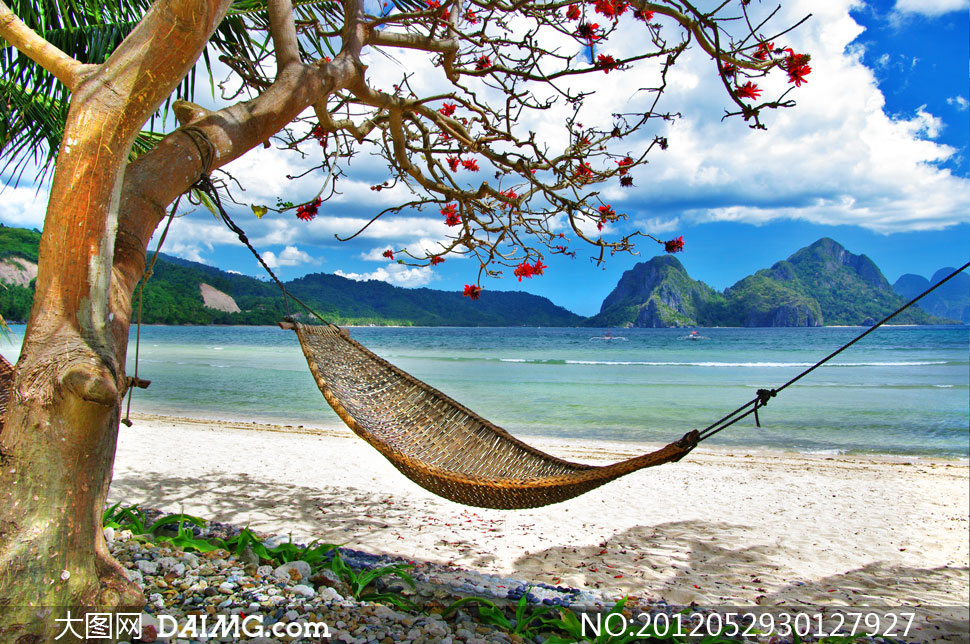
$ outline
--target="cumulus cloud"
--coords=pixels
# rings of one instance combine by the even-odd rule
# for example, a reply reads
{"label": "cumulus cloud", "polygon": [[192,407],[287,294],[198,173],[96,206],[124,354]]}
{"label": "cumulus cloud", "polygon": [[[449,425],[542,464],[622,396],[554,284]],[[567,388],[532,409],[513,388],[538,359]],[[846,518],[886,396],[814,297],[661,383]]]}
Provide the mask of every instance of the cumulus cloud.
{"label": "cumulus cloud", "polygon": [[390,264],[368,273],[349,273],[339,270],[334,273],[340,276],[357,281],[367,281],[372,280],[386,282],[396,286],[411,288],[424,286],[438,278],[429,267],[417,267],[411,268],[397,264]]}
{"label": "cumulus cloud", "polygon": [[896,0],[894,11],[904,14],[917,14],[932,17],[955,11],[966,11],[968,7],[966,0]]}
{"label": "cumulus cloud", "polygon": [[[796,219],[818,223],[855,225],[886,233],[910,230],[939,229],[964,221],[970,205],[970,180],[954,176],[938,164],[952,158],[957,150],[935,141],[945,123],[923,106],[909,115],[889,115],[873,72],[862,63],[861,51],[851,44],[863,30],[849,15],[853,0],[833,0],[823,3],[804,1],[788,4],[778,22],[788,24],[811,12],[812,19],[785,37],[785,45],[811,53],[813,71],[805,85],[792,91],[797,107],[765,114],[768,131],[750,130],[742,120],[720,121],[725,101],[713,97],[722,93],[713,75],[700,72],[711,63],[704,53],[693,51],[671,75],[685,73],[702,81],[692,88],[690,83],[672,86],[667,105],[686,105],[683,118],[669,126],[670,149],[651,157],[651,164],[637,173],[637,190],[628,192],[622,208],[640,219],[659,216],[662,209],[694,222],[731,220],[758,224],[777,219]],[[787,86],[783,73],[759,82],[769,95]]]}
{"label": "cumulus cloud", "polygon": [[0,193],[0,219],[4,224],[20,227],[42,229],[47,208],[48,194],[46,188],[38,189],[33,186],[18,186],[6,185]]}
{"label": "cumulus cloud", "polygon": [[262,253],[263,259],[270,268],[276,268],[288,266],[297,266],[303,264],[318,264],[320,260],[317,260],[304,251],[300,250],[295,246],[287,246],[278,255],[271,251],[266,251]]}

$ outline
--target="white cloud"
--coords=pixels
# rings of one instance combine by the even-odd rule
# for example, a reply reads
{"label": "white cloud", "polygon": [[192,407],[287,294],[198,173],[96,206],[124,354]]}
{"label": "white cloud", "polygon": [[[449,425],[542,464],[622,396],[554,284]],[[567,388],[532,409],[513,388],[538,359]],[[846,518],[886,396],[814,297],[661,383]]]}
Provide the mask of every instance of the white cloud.
{"label": "white cloud", "polygon": [[[872,71],[862,64],[861,50],[849,45],[863,30],[848,14],[854,0],[833,0],[823,3],[804,1],[786,5],[778,23],[791,23],[809,12],[814,17],[785,38],[784,45],[812,55],[812,72],[806,84],[792,92],[796,107],[763,114],[768,131],[751,130],[739,119],[720,120],[726,102],[715,98],[724,94],[713,74],[700,72],[712,63],[705,54],[692,50],[672,76],[683,72],[703,79],[696,89],[670,90],[665,106],[682,110],[685,117],[669,126],[670,149],[651,156],[650,166],[634,170],[637,189],[626,192],[622,208],[642,219],[661,216],[660,208],[693,221],[729,220],[762,223],[777,219],[797,219],[818,223],[854,225],[886,233],[910,230],[940,229],[966,220],[970,205],[970,182],[938,165],[954,157],[956,149],[935,141],[945,122],[922,106],[913,114],[890,116],[885,111],[885,101]],[[788,87],[784,73],[758,81],[766,96]]]}
{"label": "white cloud", "polygon": [[348,273],[340,270],[334,271],[337,275],[358,281],[366,281],[370,280],[383,281],[396,286],[411,288],[424,286],[437,279],[437,275],[428,267],[418,267],[410,268],[397,264],[390,264],[385,267],[381,267],[370,273]]}
{"label": "white cloud", "polygon": [[970,106],[970,103],[967,98],[958,95],[958,96],[948,98],[947,101],[948,104],[953,106],[959,111],[967,111]]}
{"label": "white cloud", "polygon": [[651,217],[653,218],[640,219],[634,220],[634,225],[644,233],[657,234],[665,233],[677,230],[681,227],[681,219],[678,217],[669,218],[659,217]]}
{"label": "white cloud", "polygon": [[968,7],[966,0],[896,0],[894,11],[901,13],[910,13],[933,17],[954,11],[967,11]]}
{"label": "white cloud", "polygon": [[315,259],[307,253],[294,246],[287,246],[278,255],[270,251],[261,252],[263,259],[270,268],[277,268],[287,266],[297,266],[303,264],[318,264],[320,261]]}
{"label": "white cloud", "polygon": [[38,189],[33,186],[23,186],[15,187],[7,184],[0,192],[0,220],[6,225],[29,228],[35,228],[39,230],[43,228],[49,194],[46,188]]}

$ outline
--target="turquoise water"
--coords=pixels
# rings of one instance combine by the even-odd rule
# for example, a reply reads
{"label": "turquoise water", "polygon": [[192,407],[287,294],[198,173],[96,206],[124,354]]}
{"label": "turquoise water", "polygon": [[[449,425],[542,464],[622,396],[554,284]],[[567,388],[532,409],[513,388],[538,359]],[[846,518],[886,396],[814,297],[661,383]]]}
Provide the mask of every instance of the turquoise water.
{"label": "turquoise water", "polygon": [[[613,331],[626,341],[590,340],[603,330],[510,328],[371,328],[352,329],[352,335],[372,350],[516,434],[632,441],[667,442],[694,428],[702,428],[755,396],[756,389],[778,386],[862,331],[858,328],[770,329],[700,329],[710,339],[694,342],[684,340],[687,331],[672,329],[633,329]],[[769,447],[811,452],[870,452],[967,458],[970,445],[970,333],[966,327],[892,327],[879,330],[779,395],[761,413],[762,429],[749,418],[711,438],[711,444]],[[326,426],[340,423],[315,387],[293,333],[273,327],[142,327],[139,376],[153,381],[149,390],[136,390],[132,411]],[[24,327],[13,327],[14,338],[0,345],[3,355],[15,359]],[[132,341],[128,371],[133,374],[134,345]]]}

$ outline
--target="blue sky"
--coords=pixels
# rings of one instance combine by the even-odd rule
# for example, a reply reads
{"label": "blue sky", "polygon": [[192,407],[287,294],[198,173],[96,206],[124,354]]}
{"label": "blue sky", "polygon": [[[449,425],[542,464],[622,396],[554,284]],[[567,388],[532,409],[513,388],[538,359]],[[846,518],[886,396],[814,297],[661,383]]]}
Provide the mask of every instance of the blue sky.
{"label": "blue sky", "polygon": [[[663,106],[684,116],[663,132],[671,147],[637,172],[635,189],[607,194],[632,223],[662,239],[683,235],[686,251],[678,255],[691,275],[720,290],[826,235],[875,260],[890,282],[911,271],[928,277],[939,268],[963,264],[970,254],[970,140],[968,104],[968,3],[964,0],[807,1],[784,2],[780,23],[813,13],[811,20],[785,39],[798,51],[811,52],[813,72],[794,95],[797,107],[765,115],[768,132],[750,130],[739,120],[720,121],[727,104],[698,52],[687,54],[676,69]],[[246,207],[233,214],[284,280],[318,271],[385,280],[398,285],[458,290],[477,278],[474,262],[456,258],[432,269],[406,269],[380,257],[382,250],[416,245],[442,236],[440,220],[417,212],[388,217],[352,243],[336,243],[333,233],[345,234],[402,195],[372,193],[367,187],[386,178],[376,159],[362,157],[342,186],[343,196],[321,208],[321,217],[307,225],[288,215],[272,215],[257,221]],[[656,254],[660,247],[648,241],[640,245],[640,256],[617,255],[598,268],[581,253],[577,258],[548,257],[546,275],[520,283],[510,276],[483,281],[486,290],[527,290],[583,315],[593,314],[624,271]],[[229,169],[247,191],[233,193],[241,202],[273,204],[278,196],[296,202],[311,198],[320,188],[320,176],[291,181],[285,177],[306,167],[293,154],[260,149],[231,164]],[[204,210],[177,219],[164,251],[254,276],[262,275],[253,257]],[[22,183],[0,192],[0,222],[41,229],[47,188]],[[600,100],[611,105],[626,96],[630,71],[597,77]],[[428,60],[407,58],[406,66],[428,77],[436,75]],[[217,107],[221,102],[197,97],[204,104]]]}

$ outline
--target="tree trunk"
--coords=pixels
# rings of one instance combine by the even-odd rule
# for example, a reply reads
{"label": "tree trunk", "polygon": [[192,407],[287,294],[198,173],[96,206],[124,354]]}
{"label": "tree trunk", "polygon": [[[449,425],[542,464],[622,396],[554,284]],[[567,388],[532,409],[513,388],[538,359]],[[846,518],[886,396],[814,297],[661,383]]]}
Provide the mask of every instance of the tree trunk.
{"label": "tree trunk", "polygon": [[[126,383],[124,370],[129,315],[115,316],[114,311],[130,311],[131,293],[143,268],[148,240],[160,217],[144,212],[139,256],[126,262],[119,272],[114,267],[120,201],[129,149],[141,126],[192,67],[229,4],[229,0],[160,0],[103,66],[72,87],[72,100],[53,180],[40,248],[36,293],[0,439],[0,639],[0,644],[77,640],[71,631],[62,635],[68,615],[77,619],[84,611],[113,612],[122,607],[140,611],[145,600],[108,552],[100,524],[114,461],[121,399]],[[82,621],[72,632],[85,635]]]}

